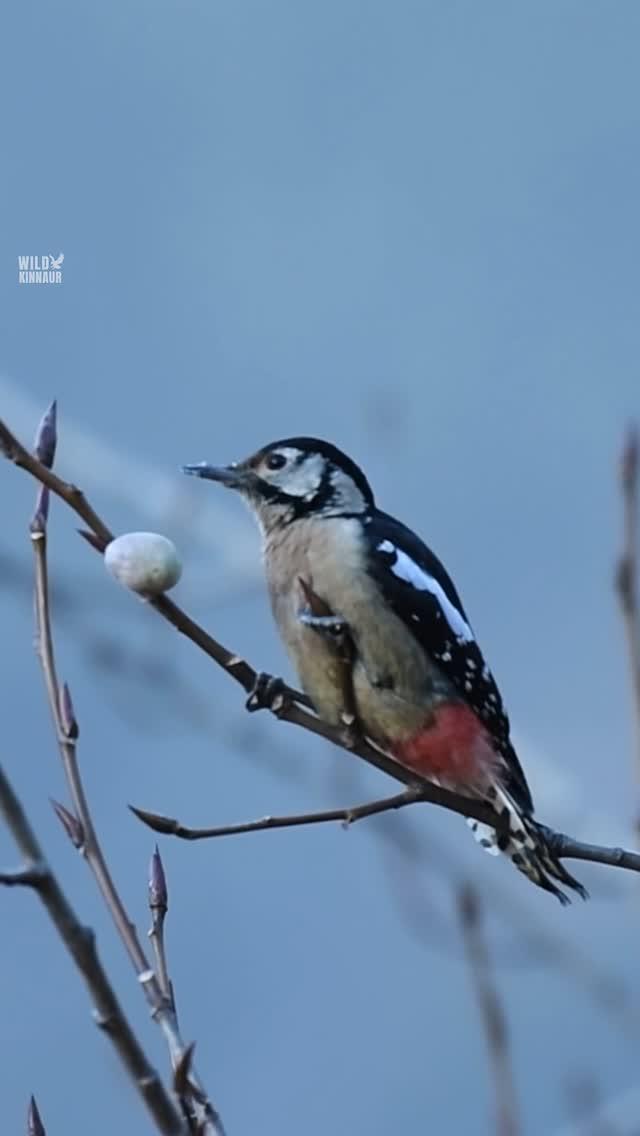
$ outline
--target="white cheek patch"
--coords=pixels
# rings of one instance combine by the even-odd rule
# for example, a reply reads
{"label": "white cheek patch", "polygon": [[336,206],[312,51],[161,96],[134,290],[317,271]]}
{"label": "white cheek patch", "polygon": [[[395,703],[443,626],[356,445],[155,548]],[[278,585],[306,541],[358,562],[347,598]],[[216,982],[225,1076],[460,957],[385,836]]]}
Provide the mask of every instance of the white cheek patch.
{"label": "white cheek patch", "polygon": [[474,638],[472,630],[454,604],[450,601],[439,582],[432,576],[419,567],[410,557],[401,550],[396,548],[390,541],[384,540],[377,546],[380,551],[388,553],[395,553],[396,560],[390,567],[394,575],[419,591],[428,591],[436,598],[452,630],[461,641],[472,642]]}
{"label": "white cheek patch", "polygon": [[319,454],[310,455],[296,466],[291,464],[300,451],[286,447],[278,451],[288,458],[287,465],[275,476],[270,477],[270,482],[280,488],[289,495],[309,500],[313,498],[321,485],[325,464],[323,457]]}
{"label": "white cheek patch", "polygon": [[352,479],[341,470],[335,468],[331,475],[331,483],[333,492],[331,505],[334,511],[340,511],[356,513],[362,512],[365,507],[365,503],[362,493]]}

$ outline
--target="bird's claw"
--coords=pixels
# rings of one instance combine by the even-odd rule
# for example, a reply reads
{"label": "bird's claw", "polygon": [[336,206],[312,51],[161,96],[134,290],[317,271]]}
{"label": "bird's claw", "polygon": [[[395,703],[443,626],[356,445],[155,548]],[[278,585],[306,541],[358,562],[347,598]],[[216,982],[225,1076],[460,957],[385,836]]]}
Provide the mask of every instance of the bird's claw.
{"label": "bird's claw", "polygon": [[277,716],[281,716],[286,709],[289,701],[287,696],[286,687],[283,679],[261,671],[257,676],[253,687],[245,703],[247,711],[252,713],[260,710],[267,709]]}

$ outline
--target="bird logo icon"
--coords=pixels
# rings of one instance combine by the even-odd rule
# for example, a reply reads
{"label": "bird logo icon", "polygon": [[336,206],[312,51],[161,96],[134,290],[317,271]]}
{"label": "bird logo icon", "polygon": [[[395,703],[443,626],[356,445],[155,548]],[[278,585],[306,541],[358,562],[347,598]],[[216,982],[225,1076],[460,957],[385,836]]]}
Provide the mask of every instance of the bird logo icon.
{"label": "bird logo icon", "polygon": [[62,263],[64,260],[64,254],[61,252],[57,258],[50,256],[50,270],[57,270],[61,269]]}

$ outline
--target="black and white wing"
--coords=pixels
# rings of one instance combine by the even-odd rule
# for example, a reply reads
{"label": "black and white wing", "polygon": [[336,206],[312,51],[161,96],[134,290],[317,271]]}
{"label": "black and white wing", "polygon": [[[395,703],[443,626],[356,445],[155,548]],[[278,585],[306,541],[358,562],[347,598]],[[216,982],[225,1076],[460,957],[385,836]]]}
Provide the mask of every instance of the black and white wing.
{"label": "black and white wing", "polygon": [[532,800],[524,774],[510,740],[510,726],[497,685],[483,657],[456,589],[441,562],[411,530],[387,514],[377,511],[367,523],[368,567],[388,603],[482,721],[504,761],[509,775],[506,787],[524,812],[533,812]]}

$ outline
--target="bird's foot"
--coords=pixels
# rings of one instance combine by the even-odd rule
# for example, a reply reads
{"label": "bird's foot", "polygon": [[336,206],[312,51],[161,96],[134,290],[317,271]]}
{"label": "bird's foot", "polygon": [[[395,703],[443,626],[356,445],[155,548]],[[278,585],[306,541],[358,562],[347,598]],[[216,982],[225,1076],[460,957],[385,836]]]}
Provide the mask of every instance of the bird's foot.
{"label": "bird's foot", "polygon": [[310,608],[306,607],[298,612],[298,621],[305,625],[312,628],[336,644],[341,644],[345,639],[348,633],[348,624],[342,617],[333,615],[315,615]]}
{"label": "bird's foot", "polygon": [[333,612],[324,599],[318,595],[307,581],[300,577],[298,581],[303,602],[298,611],[297,620],[304,625],[313,629],[346,655],[350,650],[350,639],[348,622],[341,616]]}
{"label": "bird's foot", "polygon": [[277,717],[281,717],[291,704],[291,700],[288,690],[282,678],[261,671],[256,677],[255,683],[245,703],[247,711],[254,712],[265,709],[269,710]]}

